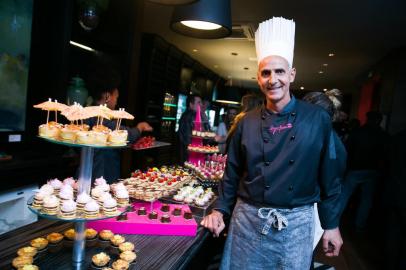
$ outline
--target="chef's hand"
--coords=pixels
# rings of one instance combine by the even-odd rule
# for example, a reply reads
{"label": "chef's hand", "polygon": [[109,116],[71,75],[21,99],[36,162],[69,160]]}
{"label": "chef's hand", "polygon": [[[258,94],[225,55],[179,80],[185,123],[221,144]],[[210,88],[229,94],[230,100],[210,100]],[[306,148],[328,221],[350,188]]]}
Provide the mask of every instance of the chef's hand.
{"label": "chef's hand", "polygon": [[211,214],[207,216],[206,215],[200,224],[206,228],[212,233],[214,237],[218,237],[221,232],[225,227],[224,221],[223,219],[223,215],[221,212],[214,210],[213,210]]}
{"label": "chef's hand", "polygon": [[340,232],[339,228],[337,226],[337,228],[329,230],[325,230],[322,237],[323,249],[324,252],[327,257],[331,257],[338,256],[342,245],[343,245],[343,241]]}
{"label": "chef's hand", "polygon": [[142,122],[138,123],[136,127],[141,133],[145,131],[151,131],[154,129],[146,122]]}

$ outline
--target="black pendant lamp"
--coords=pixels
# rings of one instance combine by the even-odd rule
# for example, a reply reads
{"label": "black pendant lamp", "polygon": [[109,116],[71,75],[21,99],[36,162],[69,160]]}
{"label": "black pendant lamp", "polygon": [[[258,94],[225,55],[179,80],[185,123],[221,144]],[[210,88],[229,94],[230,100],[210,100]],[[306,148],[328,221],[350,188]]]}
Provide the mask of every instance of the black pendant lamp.
{"label": "black pendant lamp", "polygon": [[150,2],[165,5],[184,5],[193,3],[198,1],[200,0],[147,0]]}
{"label": "black pendant lamp", "polygon": [[201,0],[198,2],[193,4],[175,7],[172,17],[170,26],[173,31],[186,36],[205,39],[215,39],[227,37],[231,34],[232,25],[231,18],[231,11],[230,0]]}

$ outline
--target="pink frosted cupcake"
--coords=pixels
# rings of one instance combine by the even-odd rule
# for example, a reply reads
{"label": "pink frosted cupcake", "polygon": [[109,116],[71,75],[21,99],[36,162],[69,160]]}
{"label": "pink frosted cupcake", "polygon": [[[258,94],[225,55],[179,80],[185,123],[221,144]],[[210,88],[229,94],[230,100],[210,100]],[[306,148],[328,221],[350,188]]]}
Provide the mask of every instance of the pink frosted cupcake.
{"label": "pink frosted cupcake", "polygon": [[40,191],[41,192],[47,195],[52,195],[54,192],[54,188],[50,185],[48,184],[44,184],[46,185],[41,186]]}
{"label": "pink frosted cupcake", "polygon": [[54,190],[53,194],[57,196],[63,184],[62,183],[59,179],[55,178],[56,179],[52,179],[48,181],[48,184],[52,186]]}
{"label": "pink frosted cupcake", "polygon": [[33,204],[32,202],[32,207],[36,209],[41,209],[43,205],[43,201],[46,196],[49,196],[45,193],[40,191],[36,193],[34,197]]}

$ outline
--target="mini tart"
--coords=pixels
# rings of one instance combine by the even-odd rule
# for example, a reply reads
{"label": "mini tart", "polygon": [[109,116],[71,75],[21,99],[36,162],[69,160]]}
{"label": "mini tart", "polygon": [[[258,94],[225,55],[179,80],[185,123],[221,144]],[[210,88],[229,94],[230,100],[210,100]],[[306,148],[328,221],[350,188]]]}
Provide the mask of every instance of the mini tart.
{"label": "mini tart", "polygon": [[134,262],[137,257],[137,255],[132,251],[122,251],[124,252],[120,253],[120,259],[127,261],[129,263],[130,263]]}
{"label": "mini tart", "polygon": [[112,145],[125,145],[127,141],[128,133],[126,130],[116,130],[111,132],[110,132],[108,136],[108,142]]}
{"label": "mini tart", "polygon": [[48,234],[46,238],[49,242],[51,244],[56,244],[60,242],[60,240],[61,242],[64,236],[63,235],[59,233],[54,232],[49,234]]}
{"label": "mini tart", "polygon": [[114,235],[114,233],[112,231],[108,230],[103,230],[99,232],[99,238],[100,238],[105,241],[109,241]]}
{"label": "mini tart", "polygon": [[33,263],[33,257],[29,256],[19,256],[15,258],[14,258],[12,262],[13,267],[17,268],[17,269],[26,265],[29,265]]}
{"label": "mini tart", "polygon": [[68,230],[64,232],[64,236],[69,240],[74,240],[75,236],[75,234],[76,234],[74,229],[68,229]]}
{"label": "mini tart", "polygon": [[28,265],[24,265],[24,266],[18,268],[18,270],[39,270],[39,267],[35,265],[29,264]]}
{"label": "mini tart", "polygon": [[55,125],[50,123],[46,124],[43,124],[39,126],[39,136],[49,138],[56,139],[59,137],[61,126],[60,126],[56,124]]}
{"label": "mini tart", "polygon": [[134,249],[134,244],[130,242],[123,242],[125,243],[121,243],[119,246],[119,250],[122,252],[127,251],[133,251]]}
{"label": "mini tart", "polygon": [[93,264],[99,267],[101,267],[105,266],[109,263],[110,259],[110,258],[106,253],[102,252],[97,254],[96,253],[93,257],[92,255],[92,260]]}
{"label": "mini tart", "polygon": [[87,228],[89,229],[86,229],[85,233],[86,237],[86,239],[92,239],[96,238],[97,234],[97,231],[91,228]]}
{"label": "mini tart", "polygon": [[48,240],[47,240],[44,238],[38,238],[34,239],[30,242],[31,246],[37,248],[38,250],[42,250],[46,248],[48,244]]}
{"label": "mini tart", "polygon": [[22,257],[26,256],[33,257],[37,254],[37,248],[30,246],[26,246],[28,247],[19,248],[17,252],[18,256],[24,256]]}
{"label": "mini tart", "polygon": [[115,270],[127,270],[129,267],[129,263],[127,261],[120,259],[116,260],[116,261],[112,263],[112,268]]}
{"label": "mini tart", "polygon": [[111,243],[115,246],[119,246],[121,244],[125,242],[125,238],[122,236],[118,234],[115,235],[110,239]]}

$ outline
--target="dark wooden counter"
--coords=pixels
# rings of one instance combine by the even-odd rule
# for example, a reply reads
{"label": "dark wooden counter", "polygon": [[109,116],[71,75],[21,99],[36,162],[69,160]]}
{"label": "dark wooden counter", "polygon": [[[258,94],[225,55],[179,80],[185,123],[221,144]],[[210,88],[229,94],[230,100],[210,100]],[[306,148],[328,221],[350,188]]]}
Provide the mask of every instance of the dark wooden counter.
{"label": "dark wooden counter", "polygon": [[[137,255],[137,259],[136,263],[131,265],[129,269],[185,269],[188,263],[199,250],[202,245],[210,234],[200,226],[195,237],[177,236],[160,236],[138,235],[125,235],[126,239],[134,244]],[[12,269],[11,264],[12,259],[17,256],[16,252],[18,248],[29,245],[29,241],[37,237],[44,236],[51,232],[61,232],[73,226],[73,223],[44,220],[42,219],[37,222],[15,230],[0,236],[0,269]],[[63,270],[68,269],[73,269],[71,264],[72,250],[70,241],[64,240],[60,247],[56,246],[49,246],[47,251],[41,252],[35,262],[42,266],[41,269]],[[86,256],[86,261],[90,261],[91,256],[104,250],[112,254],[114,253],[107,243],[104,248],[98,244],[99,240],[87,241]],[[88,263],[83,269],[90,269]],[[62,250],[56,251],[54,250],[58,248]]]}

